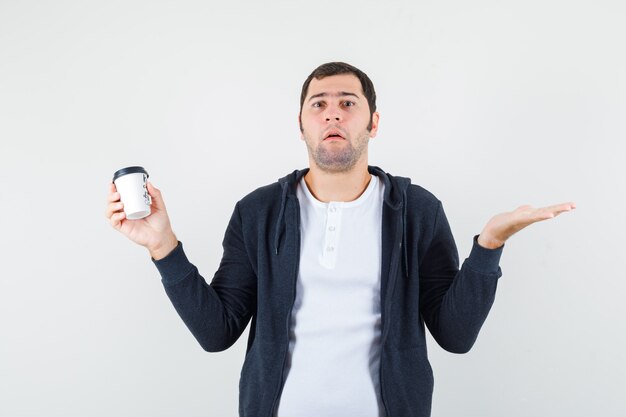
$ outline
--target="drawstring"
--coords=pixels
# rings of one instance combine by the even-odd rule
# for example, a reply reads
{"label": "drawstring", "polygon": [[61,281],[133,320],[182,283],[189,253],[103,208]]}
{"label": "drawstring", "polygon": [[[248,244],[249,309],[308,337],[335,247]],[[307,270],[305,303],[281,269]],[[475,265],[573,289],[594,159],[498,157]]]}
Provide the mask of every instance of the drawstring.
{"label": "drawstring", "polygon": [[403,192],[403,203],[402,207],[403,215],[402,221],[403,225],[402,237],[403,255],[403,264],[405,272],[405,275],[408,279],[409,273],[408,269],[407,234],[407,220],[406,222],[407,214],[406,205],[407,207],[406,187]]}
{"label": "drawstring", "polygon": [[278,220],[276,225],[274,245],[275,247],[275,254],[278,255],[278,249],[280,234],[286,203],[286,196],[288,189],[288,184],[283,182],[282,187],[283,185],[281,200],[281,205],[279,213]]}

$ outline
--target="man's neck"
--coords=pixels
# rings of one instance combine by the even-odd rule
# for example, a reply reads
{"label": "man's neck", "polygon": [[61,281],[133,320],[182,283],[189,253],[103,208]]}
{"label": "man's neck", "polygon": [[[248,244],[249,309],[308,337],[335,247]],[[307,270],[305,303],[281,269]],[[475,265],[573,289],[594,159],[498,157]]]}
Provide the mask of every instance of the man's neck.
{"label": "man's neck", "polygon": [[369,174],[367,167],[367,163],[356,164],[350,171],[333,173],[322,170],[314,164],[310,164],[310,169],[304,177],[304,179],[309,190],[316,199],[322,202],[338,201],[343,202],[355,201],[366,189],[371,179],[371,174]]}

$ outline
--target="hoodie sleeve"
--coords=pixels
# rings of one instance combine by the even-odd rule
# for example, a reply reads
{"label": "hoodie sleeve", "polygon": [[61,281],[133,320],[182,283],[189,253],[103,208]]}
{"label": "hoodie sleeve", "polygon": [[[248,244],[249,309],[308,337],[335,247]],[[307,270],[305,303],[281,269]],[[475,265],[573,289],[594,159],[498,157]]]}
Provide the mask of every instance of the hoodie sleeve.
{"label": "hoodie sleeve", "polygon": [[223,241],[223,255],[219,267],[209,285],[201,275],[197,268],[187,259],[181,242],[170,254],[160,260],[153,260],[161,276],[165,291],[179,315],[204,350],[212,352],[226,350],[240,337],[256,308],[256,276],[252,268],[244,246],[240,212],[237,204],[229,223]]}
{"label": "hoodie sleeve", "polygon": [[434,338],[441,347],[453,353],[465,353],[471,349],[494,301],[498,277],[502,275],[499,262],[503,247],[495,249],[487,249],[479,246],[475,235],[471,252],[459,270],[459,258],[457,248],[440,201],[439,203],[433,229],[432,239],[427,249],[420,267],[420,303],[421,315]]}

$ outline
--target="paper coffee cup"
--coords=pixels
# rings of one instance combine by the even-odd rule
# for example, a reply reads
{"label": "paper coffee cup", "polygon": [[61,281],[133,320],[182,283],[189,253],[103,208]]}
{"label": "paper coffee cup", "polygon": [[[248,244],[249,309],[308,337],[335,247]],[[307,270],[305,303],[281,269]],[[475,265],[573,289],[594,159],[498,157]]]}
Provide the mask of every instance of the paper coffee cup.
{"label": "paper coffee cup", "polygon": [[149,176],[147,172],[143,167],[136,166],[123,168],[115,172],[113,178],[113,182],[121,196],[121,200],[124,205],[124,210],[127,219],[132,220],[140,219],[150,215],[151,198],[147,190],[147,180]]}

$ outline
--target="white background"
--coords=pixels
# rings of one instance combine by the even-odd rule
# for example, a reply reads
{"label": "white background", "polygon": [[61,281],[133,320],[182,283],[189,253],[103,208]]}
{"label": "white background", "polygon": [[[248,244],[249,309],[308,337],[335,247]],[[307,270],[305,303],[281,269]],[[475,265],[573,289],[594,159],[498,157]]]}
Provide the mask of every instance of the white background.
{"label": "white background", "polygon": [[111,228],[104,216],[107,187],[115,170],[132,164],[146,167],[154,184],[162,190],[174,229],[192,261],[209,281],[219,262],[224,229],[238,198],[308,163],[296,120],[302,81],[320,63],[342,59],[364,70],[375,81],[381,118],[379,134],[370,144],[370,163],[426,187],[443,202],[463,260],[469,252],[472,238],[492,215],[528,203],[537,206],[573,200],[579,209],[530,228],[506,242],[496,302],[471,353],[463,355],[448,354],[429,339],[430,356],[435,374],[433,417],[623,416],[626,408],[623,392],[626,385],[624,279],[626,92],[626,7],[622,1],[323,1],[225,2],[203,1],[0,1],[0,416],[236,416],[238,379],[248,333],[229,351],[211,355],[202,350],[169,303],[148,253]]}

